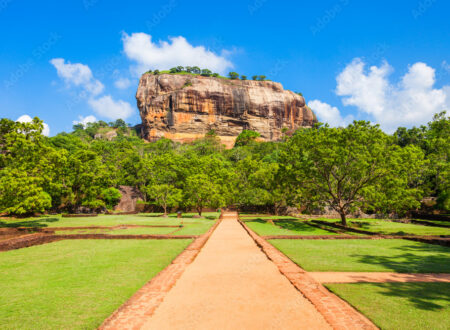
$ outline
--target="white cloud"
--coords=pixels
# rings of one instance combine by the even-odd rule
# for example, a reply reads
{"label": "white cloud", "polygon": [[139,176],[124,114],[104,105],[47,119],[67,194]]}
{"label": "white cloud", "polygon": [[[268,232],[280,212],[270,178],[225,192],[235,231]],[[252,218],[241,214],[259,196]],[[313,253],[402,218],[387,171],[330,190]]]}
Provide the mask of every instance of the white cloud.
{"label": "white cloud", "polygon": [[96,117],[92,115],[88,115],[90,116],[82,117],[84,116],[79,116],[79,120],[77,121],[72,121],[73,125],[81,124],[85,127],[86,127],[88,123],[93,123],[97,121]]}
{"label": "white cloud", "polygon": [[111,119],[125,119],[131,116],[134,111],[131,105],[127,102],[120,100],[116,101],[109,95],[108,95],[95,99],[91,99],[88,101],[90,105],[98,115]]}
{"label": "white cloud", "polygon": [[337,83],[336,94],[343,97],[343,104],[357,107],[360,112],[368,114],[387,131],[391,132],[399,126],[410,126],[424,124],[432,119],[433,114],[449,108],[450,104],[450,86],[445,86],[439,89],[435,87],[435,70],[423,62],[418,62],[410,66],[407,73],[401,77],[400,81],[396,84],[389,81],[389,75],[393,70],[386,61],[379,67],[373,66],[366,71],[364,62],[359,59],[355,59],[337,76]]}
{"label": "white cloud", "polygon": [[[50,63],[57,69],[58,76],[64,80],[69,86],[79,86],[88,92],[88,103],[97,114],[108,119],[125,119],[131,116],[134,111],[132,106],[127,102],[120,100],[116,101],[109,95],[99,96],[103,92],[104,86],[99,80],[95,79],[88,65],[77,63],[73,64],[69,62],[65,63],[65,60],[61,58],[51,59]],[[89,116],[85,117],[79,117],[79,121],[75,121],[72,123],[77,124],[82,123],[85,127],[88,122],[93,122],[97,120],[94,116]],[[116,85],[120,88],[125,88],[126,84],[132,83],[127,78],[116,81]]]}
{"label": "white cloud", "polygon": [[126,78],[120,78],[114,82],[115,86],[120,89],[126,89],[130,87],[131,86],[131,82],[130,79]]}
{"label": "white cloud", "polygon": [[161,41],[157,43],[152,42],[152,36],[144,33],[134,33],[130,35],[124,33],[122,39],[125,53],[129,59],[136,62],[135,72],[139,75],[151,69],[165,70],[178,65],[185,66],[198,66],[202,68],[207,68],[215,72],[221,73],[225,73],[227,69],[232,68],[233,64],[226,58],[226,53],[218,55],[202,46],[191,46],[183,36],[169,38],[169,42],[165,41]]}
{"label": "white cloud", "polygon": [[[32,122],[34,120],[28,115],[22,115],[16,120],[17,122],[28,123]],[[48,124],[44,123],[43,124],[43,129],[42,134],[45,136],[49,136],[50,134],[50,129]]]}
{"label": "white cloud", "polygon": [[322,102],[318,100],[313,100],[309,102],[308,101],[308,105],[314,112],[318,117],[320,121],[328,124],[333,127],[345,127],[353,121],[353,116],[349,115],[344,118],[342,117],[338,108],[330,106],[329,104]]}
{"label": "white cloud", "polygon": [[99,80],[95,79],[89,66],[79,63],[70,63],[68,60],[67,64],[63,58],[54,58],[49,62],[56,68],[58,76],[64,80],[68,86],[77,86],[81,87],[91,94],[96,95],[100,94],[104,90],[104,86]]}

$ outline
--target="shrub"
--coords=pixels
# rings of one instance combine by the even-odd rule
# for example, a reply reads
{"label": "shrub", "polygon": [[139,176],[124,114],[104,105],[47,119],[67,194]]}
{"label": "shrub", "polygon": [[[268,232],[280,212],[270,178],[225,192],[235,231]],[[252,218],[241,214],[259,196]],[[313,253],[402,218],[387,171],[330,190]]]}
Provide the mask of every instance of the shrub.
{"label": "shrub", "polygon": [[115,207],[113,206],[117,205],[120,200],[122,195],[118,189],[111,187],[109,188],[103,189],[101,194],[102,196],[103,201],[104,200],[107,207],[110,208]]}
{"label": "shrub", "polygon": [[239,74],[235,72],[230,72],[229,74],[229,78],[233,80],[237,79],[239,78]]}

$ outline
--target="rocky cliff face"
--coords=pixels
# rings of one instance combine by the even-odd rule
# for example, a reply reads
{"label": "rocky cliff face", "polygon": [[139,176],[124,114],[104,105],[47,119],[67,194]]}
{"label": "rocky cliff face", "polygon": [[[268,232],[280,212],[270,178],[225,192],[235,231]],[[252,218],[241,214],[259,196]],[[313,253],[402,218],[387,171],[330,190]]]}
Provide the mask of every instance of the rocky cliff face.
{"label": "rocky cliff face", "polygon": [[145,74],[141,77],[136,97],[142,120],[142,136],[150,142],[164,137],[181,142],[188,142],[201,137],[213,128],[224,144],[231,148],[235,139],[243,129],[253,130],[259,132],[263,140],[277,140],[281,138],[281,130],[285,127],[289,130],[294,130],[300,127],[310,126],[316,122],[316,118],[311,110],[305,104],[304,98],[290,91],[284,90],[280,83],[268,81],[246,81],[188,75],[163,74],[159,75]]}

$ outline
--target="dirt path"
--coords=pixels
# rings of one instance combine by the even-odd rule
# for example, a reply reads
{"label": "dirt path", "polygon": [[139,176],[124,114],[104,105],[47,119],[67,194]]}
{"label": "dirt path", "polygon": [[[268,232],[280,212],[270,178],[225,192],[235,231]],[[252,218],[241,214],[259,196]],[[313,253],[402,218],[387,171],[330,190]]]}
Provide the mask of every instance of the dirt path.
{"label": "dirt path", "polygon": [[346,283],[369,282],[377,283],[390,282],[450,282],[450,274],[407,274],[383,272],[308,272],[308,275],[320,283]]}
{"label": "dirt path", "polygon": [[190,264],[159,307],[142,327],[148,329],[265,329],[269,328],[284,329],[326,329],[330,327],[323,317],[307,299],[302,296],[278,270],[276,266],[269,260],[237,221],[237,215],[229,212],[224,218],[194,261]]}

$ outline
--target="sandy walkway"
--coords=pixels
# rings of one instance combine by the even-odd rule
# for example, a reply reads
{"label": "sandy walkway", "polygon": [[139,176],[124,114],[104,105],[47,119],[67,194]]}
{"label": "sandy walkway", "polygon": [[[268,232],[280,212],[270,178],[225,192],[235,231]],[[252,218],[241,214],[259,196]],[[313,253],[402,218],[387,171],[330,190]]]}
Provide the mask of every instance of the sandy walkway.
{"label": "sandy walkway", "polygon": [[267,258],[237,221],[236,214],[228,214],[217,228],[192,264],[189,265],[177,283],[166,296],[163,302],[144,326],[147,329],[303,329],[329,329],[329,325],[311,303],[300,294]]}
{"label": "sandy walkway", "polygon": [[346,283],[369,282],[377,283],[390,282],[450,282],[450,274],[406,274],[400,273],[378,272],[308,272],[308,275],[320,283]]}

